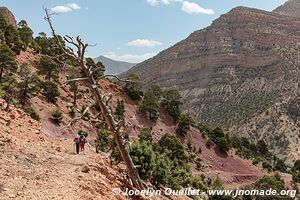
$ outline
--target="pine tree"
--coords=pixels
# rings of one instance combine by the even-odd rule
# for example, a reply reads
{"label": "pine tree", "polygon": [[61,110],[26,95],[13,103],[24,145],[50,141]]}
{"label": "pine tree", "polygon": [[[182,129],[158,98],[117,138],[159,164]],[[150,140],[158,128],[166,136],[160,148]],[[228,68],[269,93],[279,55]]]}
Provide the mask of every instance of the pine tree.
{"label": "pine tree", "polygon": [[57,80],[58,78],[59,69],[58,66],[54,60],[46,56],[43,56],[40,60],[37,67],[38,67],[38,73],[41,74],[45,75],[46,79],[49,81],[54,80],[52,79]]}
{"label": "pine tree", "polygon": [[21,40],[19,33],[19,32],[15,27],[11,26],[7,26],[5,30],[5,35],[6,43],[10,48],[13,51],[18,55],[20,54],[21,50],[24,50],[24,44]]}
{"label": "pine tree", "polygon": [[159,115],[159,103],[162,93],[162,91],[159,86],[153,85],[152,87],[147,90],[144,96],[144,98],[140,106],[140,111],[146,114],[150,114],[149,115],[150,120],[156,121],[158,119]]}
{"label": "pine tree", "polygon": [[155,156],[156,156],[151,143],[145,142],[134,142],[131,148],[131,150],[130,154],[135,165],[139,166],[138,171],[140,176],[143,180],[147,180],[150,179],[151,175],[155,165]]}
{"label": "pine tree", "polygon": [[20,38],[22,41],[26,46],[27,47],[31,42],[32,44],[33,38],[33,32],[28,26],[27,22],[25,20],[21,20],[18,24],[18,28],[20,36]]}
{"label": "pine tree", "polygon": [[9,109],[10,104],[16,93],[15,89],[16,87],[17,82],[16,77],[12,75],[12,76],[5,77],[7,78],[1,83],[0,88],[0,96],[6,101],[7,105],[5,110],[8,111]]}
{"label": "pine tree", "polygon": [[53,82],[51,81],[47,81],[43,83],[43,89],[46,97],[48,101],[52,103],[56,103],[57,98],[60,94],[58,88],[58,86]]}
{"label": "pine tree", "polygon": [[163,92],[163,98],[161,102],[161,106],[166,109],[167,112],[177,121],[180,115],[180,105],[182,104],[181,100],[181,96],[177,89],[171,89]]}
{"label": "pine tree", "polygon": [[99,60],[96,64],[92,58],[86,58],[86,65],[90,68],[92,68],[94,72],[93,75],[96,78],[102,77],[104,75],[105,69],[105,67]]}
{"label": "pine tree", "polygon": [[15,55],[13,51],[5,44],[1,44],[3,45],[0,45],[0,84],[2,80],[4,75],[8,74],[17,70],[17,67],[15,59]]}
{"label": "pine tree", "polygon": [[29,94],[31,94],[40,90],[40,81],[36,75],[32,75],[30,72],[29,67],[27,63],[22,63],[20,67],[19,75],[21,80],[18,84],[18,88],[20,89],[20,102],[23,104],[25,104]]}
{"label": "pine tree", "polygon": [[181,115],[178,120],[177,129],[177,131],[181,134],[185,135],[190,129],[190,127],[193,121],[191,117],[187,115]]}

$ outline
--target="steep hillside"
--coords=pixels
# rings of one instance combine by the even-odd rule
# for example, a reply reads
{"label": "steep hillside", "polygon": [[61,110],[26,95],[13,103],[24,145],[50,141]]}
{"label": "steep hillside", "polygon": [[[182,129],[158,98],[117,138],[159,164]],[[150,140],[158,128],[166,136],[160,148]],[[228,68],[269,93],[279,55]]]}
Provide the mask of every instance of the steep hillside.
{"label": "steep hillside", "polygon": [[100,61],[103,63],[106,68],[105,71],[106,74],[114,74],[114,75],[122,73],[128,70],[136,64],[134,63],[130,63],[122,61],[116,61],[109,58],[102,56],[98,56],[100,57],[94,58],[94,60],[95,62]]}
{"label": "steep hillside", "polygon": [[[276,153],[290,161],[299,158],[300,150],[295,148],[299,144],[297,119],[295,122],[298,111],[296,100],[298,95],[299,60],[300,50],[300,20],[275,13],[250,8],[238,7],[223,15],[212,23],[208,28],[194,32],[186,39],[163,51],[156,56],[130,69],[126,74],[135,73],[141,76],[145,87],[153,84],[157,84],[165,88],[170,88],[174,87],[179,89],[184,99],[183,110],[195,117],[198,121],[211,126],[221,126],[235,133],[248,136],[254,140],[264,139],[270,143]],[[283,123],[280,128],[276,122],[278,118],[270,117],[269,121],[264,118],[255,118],[276,104],[284,104],[281,111],[275,111],[279,117],[285,113],[291,123]],[[276,145],[274,138],[285,137],[285,145]],[[256,125],[249,127],[246,121],[251,120]]]}
{"label": "steep hillside", "polygon": [[[38,113],[41,118],[40,123],[29,117],[22,109],[11,106],[9,111],[0,110],[0,151],[1,155],[0,164],[0,199],[31,199],[35,200],[46,199],[68,199],[72,200],[79,199],[97,199],[101,200],[120,199],[130,199],[124,195],[115,195],[111,189],[116,189],[123,191],[131,185],[126,177],[126,168],[123,163],[116,165],[111,162],[108,154],[97,154],[95,151],[94,142],[98,128],[95,110],[90,111],[90,119],[86,120],[81,119],[72,126],[67,125],[71,119],[68,114],[68,104],[71,100],[69,88],[63,83],[67,80],[63,72],[59,79],[59,89],[61,94],[56,104],[48,103],[43,95],[39,94],[31,99],[32,106]],[[87,139],[88,144],[86,150],[78,155],[75,155],[73,139],[77,136],[78,129],[82,129],[90,133]],[[40,56],[29,50],[20,54],[17,59],[18,63],[26,62],[31,64],[31,70],[35,71],[36,63]],[[113,107],[117,97],[120,98],[124,95],[118,87],[107,81],[103,81],[101,84],[106,92],[111,92],[114,96],[114,100],[111,105]],[[52,110],[57,108],[61,110],[64,118],[59,126],[51,120],[51,114]],[[92,102],[92,97],[87,94],[83,94],[82,98],[78,99],[78,114],[82,105],[86,105]],[[0,98],[0,108],[4,107],[6,103]],[[150,199],[168,199],[164,197],[153,197]],[[172,197],[175,199],[188,199],[185,197]],[[131,122],[129,126],[133,126],[136,121]],[[130,113],[125,117],[129,117]]]}

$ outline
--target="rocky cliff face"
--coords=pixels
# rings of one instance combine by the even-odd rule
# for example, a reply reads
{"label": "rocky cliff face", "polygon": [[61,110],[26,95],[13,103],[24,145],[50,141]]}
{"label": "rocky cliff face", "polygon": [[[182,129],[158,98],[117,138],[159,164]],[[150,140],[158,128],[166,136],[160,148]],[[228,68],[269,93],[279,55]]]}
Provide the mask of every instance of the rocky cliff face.
{"label": "rocky cliff face", "polygon": [[6,20],[6,21],[9,25],[16,26],[16,20],[13,14],[8,8],[4,7],[0,7],[0,14],[2,14]]}
{"label": "rocky cliff face", "polygon": [[[300,154],[300,150],[295,148],[299,143],[298,131],[300,126],[297,122],[299,109],[297,105],[300,69],[300,20],[276,13],[242,7],[238,7],[214,21],[210,27],[194,32],[186,39],[165,50],[153,58],[135,66],[126,73],[138,73],[145,82],[145,88],[151,84],[158,84],[164,88],[176,87],[181,91],[184,101],[183,110],[192,115],[201,122],[214,126],[221,126],[234,133],[242,134],[248,136],[254,140],[265,139],[272,146],[274,151],[279,152],[281,156],[293,160],[295,156],[291,156],[291,152],[295,152],[297,158]],[[269,110],[275,115],[260,116]],[[280,140],[274,141],[279,136],[283,141],[279,144]],[[280,122],[283,116],[287,121]]]}

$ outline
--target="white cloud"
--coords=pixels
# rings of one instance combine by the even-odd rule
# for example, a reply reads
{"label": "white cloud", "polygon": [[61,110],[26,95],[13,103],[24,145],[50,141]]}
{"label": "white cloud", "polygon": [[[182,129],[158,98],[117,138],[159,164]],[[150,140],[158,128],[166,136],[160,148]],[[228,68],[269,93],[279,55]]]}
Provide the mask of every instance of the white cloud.
{"label": "white cloud", "polygon": [[67,6],[72,9],[75,10],[81,9],[81,8],[78,4],[74,3],[70,3],[65,6]]}
{"label": "white cloud", "polygon": [[66,6],[56,6],[52,8],[51,7],[51,11],[55,13],[65,13],[71,11],[72,11],[72,9]]}
{"label": "white cloud", "polygon": [[161,0],[162,3],[166,5],[168,5],[173,1],[171,0]]}
{"label": "white cloud", "polygon": [[152,6],[156,6],[160,4],[166,5],[170,5],[172,3],[178,3],[182,4],[181,10],[189,14],[214,14],[214,13],[213,9],[207,9],[202,7],[196,3],[191,2],[184,0],[145,0]]}
{"label": "white cloud", "polygon": [[146,0],[151,6],[155,6],[161,4],[168,5],[172,3],[172,2],[181,1],[183,0]]}
{"label": "white cloud", "polygon": [[145,0],[152,6],[156,6],[159,2],[159,0]]}
{"label": "white cloud", "polygon": [[214,14],[214,11],[211,9],[207,9],[203,8],[199,5],[198,4],[186,1],[183,1],[181,10],[187,13],[192,14]]}
{"label": "white cloud", "polygon": [[75,3],[68,3],[70,4],[56,6],[52,8],[51,7],[51,11],[57,14],[69,12],[73,10],[78,10],[82,8],[77,4]]}
{"label": "white cloud", "polygon": [[152,53],[138,54],[127,54],[117,55],[116,53],[112,52],[108,52],[103,55],[104,56],[114,60],[121,61],[129,62],[134,63],[138,63],[143,61],[156,55],[158,53],[150,52]]}
{"label": "white cloud", "polygon": [[162,45],[162,43],[158,41],[145,39],[138,39],[131,41],[126,44],[129,46],[144,47],[153,47]]}

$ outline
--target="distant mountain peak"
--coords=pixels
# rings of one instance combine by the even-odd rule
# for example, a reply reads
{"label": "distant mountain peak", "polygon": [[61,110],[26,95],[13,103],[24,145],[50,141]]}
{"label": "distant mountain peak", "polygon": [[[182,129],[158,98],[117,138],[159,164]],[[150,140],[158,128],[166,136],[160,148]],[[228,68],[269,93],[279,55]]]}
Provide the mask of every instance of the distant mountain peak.
{"label": "distant mountain peak", "polygon": [[273,12],[280,14],[294,17],[299,18],[300,18],[300,0],[290,0],[288,1],[274,10]]}
{"label": "distant mountain peak", "polygon": [[137,64],[135,63],[130,63],[122,61],[118,61],[108,58],[104,56],[100,56],[96,58],[94,58],[94,61],[101,61],[104,65],[106,70],[105,71],[106,74],[114,74],[114,75],[122,73],[128,70],[135,65]]}

